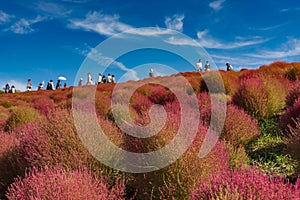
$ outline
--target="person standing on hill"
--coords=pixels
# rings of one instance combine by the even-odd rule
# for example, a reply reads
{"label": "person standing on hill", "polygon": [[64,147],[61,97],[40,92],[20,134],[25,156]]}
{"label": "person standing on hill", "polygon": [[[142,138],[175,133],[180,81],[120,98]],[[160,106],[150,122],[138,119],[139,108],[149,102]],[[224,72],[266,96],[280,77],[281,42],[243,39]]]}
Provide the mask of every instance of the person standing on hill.
{"label": "person standing on hill", "polygon": [[98,84],[98,85],[102,83],[102,74],[100,72],[98,75],[98,82],[97,80]]}
{"label": "person standing on hill", "polygon": [[154,77],[154,70],[151,68],[149,72],[149,77],[151,77],[149,78]]}
{"label": "person standing on hill", "polygon": [[27,91],[31,91],[32,90],[32,86],[31,79],[28,79],[27,86]]}
{"label": "person standing on hill", "polygon": [[107,79],[107,83],[111,84],[112,82],[112,78],[111,74],[108,74]]}
{"label": "person standing on hill", "polygon": [[210,66],[209,61],[206,61],[205,68],[204,66],[204,71],[210,71]]}
{"label": "person standing on hill", "polygon": [[102,77],[102,83],[106,84],[107,79],[106,78],[104,74]]}
{"label": "person standing on hill", "polygon": [[4,90],[5,88],[5,93],[9,93],[10,89],[9,83],[6,84]]}
{"label": "person standing on hill", "polygon": [[88,75],[87,84],[88,85],[92,85],[92,80],[91,73],[86,74]]}
{"label": "person standing on hill", "polygon": [[13,84],[11,88],[11,93],[13,93],[13,95],[16,91],[15,86]]}
{"label": "person standing on hill", "polygon": [[79,83],[78,81],[78,86],[82,86],[83,78],[80,78]]}
{"label": "person standing on hill", "polygon": [[112,75],[112,83],[116,83],[115,77],[116,76]]}
{"label": "person standing on hill", "polygon": [[229,64],[231,63],[226,63],[227,69],[227,71],[229,71],[233,70],[233,67]]}
{"label": "person standing on hill", "polygon": [[61,86],[60,81],[60,80],[57,80],[56,89],[60,89],[60,84]]}
{"label": "person standing on hill", "polygon": [[54,90],[54,85],[53,80],[50,80],[47,85],[47,88],[45,89],[50,90]]}
{"label": "person standing on hill", "polygon": [[202,61],[200,58],[199,60],[196,64],[196,66],[198,70],[198,72],[202,72]]}

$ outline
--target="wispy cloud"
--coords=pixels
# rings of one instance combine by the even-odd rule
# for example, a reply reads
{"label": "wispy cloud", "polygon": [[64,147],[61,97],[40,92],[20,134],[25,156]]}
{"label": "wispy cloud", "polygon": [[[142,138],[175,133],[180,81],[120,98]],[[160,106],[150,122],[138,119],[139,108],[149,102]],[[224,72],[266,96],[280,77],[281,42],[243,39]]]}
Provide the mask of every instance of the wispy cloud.
{"label": "wispy cloud", "polygon": [[266,31],[268,31],[280,28],[281,27],[286,24],[277,24],[279,25],[269,26],[257,28],[252,28],[254,27],[248,28],[251,30]]}
{"label": "wispy cloud", "polygon": [[200,44],[196,41],[191,39],[185,38],[179,38],[172,36],[170,37],[165,40],[164,41],[169,44],[181,46],[200,46]]}
{"label": "wispy cloud", "polygon": [[110,36],[115,34],[121,32],[128,30],[132,28],[131,26],[121,22],[119,20],[120,17],[117,15],[105,15],[100,12],[90,12],[86,15],[85,19],[70,20],[70,22],[69,27],[75,29],[83,29],[87,31],[92,31],[98,33],[102,35]]}
{"label": "wispy cloud", "polygon": [[[87,49],[86,49],[79,51],[80,54],[85,56],[94,61],[98,64],[102,66],[107,66],[112,65],[120,69],[121,70],[126,72],[126,76],[125,79],[128,80],[139,80],[139,78],[136,71],[131,69],[127,67],[121,62],[116,61],[112,58],[108,57],[104,55],[96,49],[91,47],[87,46]],[[78,48],[77,51],[79,50]]]}
{"label": "wispy cloud", "polygon": [[215,1],[214,1],[210,3],[209,2],[209,7],[210,7],[216,11],[218,11],[222,9],[223,7],[223,2],[224,4],[225,0],[217,0]]}
{"label": "wispy cloud", "polygon": [[170,29],[174,30],[179,31],[181,32],[183,29],[183,23],[184,15],[180,15],[176,14],[171,17],[166,17],[165,19],[165,23],[167,28]]}
{"label": "wispy cloud", "polygon": [[270,63],[274,60],[270,59],[265,59],[249,57],[244,55],[232,55],[228,56],[223,54],[221,55],[215,54],[211,54],[211,58],[212,57],[219,68],[226,68],[225,63],[231,63],[234,68],[234,70],[239,70],[243,68],[251,68],[261,66],[261,65]]}
{"label": "wispy cloud", "polygon": [[11,19],[15,17],[14,15],[10,15],[1,10],[0,11],[0,26],[2,24],[6,24],[4,23],[10,22]]}
{"label": "wispy cloud", "polygon": [[256,54],[245,54],[245,55],[256,58],[273,59],[279,59],[296,56],[300,56],[300,39],[290,38],[289,39],[289,40],[278,49],[276,50],[263,50],[261,51]]}
{"label": "wispy cloud", "polygon": [[39,15],[34,19],[28,20],[23,18],[16,22],[12,25],[11,24],[10,28],[6,29],[7,31],[11,31],[17,34],[26,34],[36,31],[32,28],[32,24],[33,25],[40,22],[45,20],[46,18]]}
{"label": "wispy cloud", "polygon": [[69,24],[68,27],[74,29],[83,29],[83,30],[95,32],[101,35],[109,36],[126,31],[129,34],[135,35],[152,36],[169,34],[172,32],[171,31],[167,29],[163,29],[159,27],[153,28],[136,28],[120,21],[120,19],[119,15],[115,14],[116,15],[106,15],[99,12],[93,11],[95,12],[90,12],[87,14],[85,19],[71,19]]}
{"label": "wispy cloud", "polygon": [[200,45],[206,48],[217,49],[232,49],[259,44],[269,41],[271,39],[252,38],[254,39],[246,40],[240,40],[232,42],[228,42],[226,43],[214,38],[209,35],[208,34],[209,31],[207,30],[203,30],[205,31],[198,32],[197,35]]}
{"label": "wispy cloud", "polygon": [[280,12],[285,12],[298,11],[300,10],[300,7],[297,7],[293,8],[285,8],[280,10]]}
{"label": "wispy cloud", "polygon": [[73,12],[71,11],[73,10],[68,9],[63,6],[62,5],[50,2],[42,2],[42,1],[38,3],[36,7],[35,5],[35,9],[41,12],[49,17],[59,18],[62,17],[66,17]]}
{"label": "wispy cloud", "polygon": [[169,29],[165,29],[158,27],[154,27],[156,28],[133,28],[128,30],[127,33],[135,35],[150,36],[167,35],[172,33],[173,32]]}

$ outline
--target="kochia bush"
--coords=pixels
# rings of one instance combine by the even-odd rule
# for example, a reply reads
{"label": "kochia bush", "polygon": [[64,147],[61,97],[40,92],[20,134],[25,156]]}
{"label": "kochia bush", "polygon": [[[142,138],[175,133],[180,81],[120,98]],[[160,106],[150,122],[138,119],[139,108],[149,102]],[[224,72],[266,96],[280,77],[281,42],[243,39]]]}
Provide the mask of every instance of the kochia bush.
{"label": "kochia bush", "polygon": [[246,111],[252,116],[260,120],[265,118],[269,118],[278,113],[282,110],[285,104],[285,97],[286,92],[284,86],[275,78],[270,78],[257,75],[256,76],[248,78],[243,79],[237,91],[233,96],[232,100],[234,104],[242,108]]}
{"label": "kochia bush", "polygon": [[59,168],[51,169],[46,167],[40,171],[36,168],[34,168],[28,173],[24,179],[20,179],[10,186],[6,195],[9,200],[14,200],[21,199],[25,200],[36,199],[75,199],[73,200],[91,199],[114,200],[125,199],[125,188],[123,180],[118,182],[112,187],[106,184],[105,178],[98,178],[92,175],[85,169],[72,171]]}
{"label": "kochia bush", "polygon": [[289,107],[293,106],[295,102],[299,97],[300,99],[300,81],[296,81],[298,82],[293,83],[291,88],[288,93],[286,97],[286,106]]}
{"label": "kochia bush", "polygon": [[10,132],[14,130],[17,127],[27,123],[31,123],[37,121],[41,119],[41,115],[34,109],[30,108],[16,108],[11,114],[9,118],[7,120],[5,127],[5,131]]}
{"label": "kochia bush", "polygon": [[1,143],[0,144],[0,199],[4,199],[4,192],[11,183],[13,183],[15,177],[24,175],[25,167],[22,157],[20,155],[20,142],[17,134],[9,134],[4,132],[0,132]]}
{"label": "kochia bush", "polygon": [[299,199],[300,193],[299,184],[300,180],[298,179],[295,185],[292,184],[281,178],[269,177],[262,172],[258,170],[253,168],[243,169],[239,170],[235,169],[232,173],[224,173],[221,175],[214,175],[210,177],[209,183],[203,182],[199,184],[198,189],[191,193],[191,200],[210,199],[232,199],[230,200],[248,199],[252,200],[257,199],[276,199],[280,200],[287,199]]}

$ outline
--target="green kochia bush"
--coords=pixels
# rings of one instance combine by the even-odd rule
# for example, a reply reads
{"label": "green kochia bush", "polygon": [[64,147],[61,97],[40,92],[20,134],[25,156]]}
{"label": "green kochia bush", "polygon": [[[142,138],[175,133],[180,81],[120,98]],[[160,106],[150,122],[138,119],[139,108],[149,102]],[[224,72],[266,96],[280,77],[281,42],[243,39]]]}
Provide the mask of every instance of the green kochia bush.
{"label": "green kochia bush", "polygon": [[242,79],[240,86],[237,91],[233,96],[232,100],[234,104],[242,108],[246,111],[252,116],[260,120],[271,117],[280,112],[284,108],[286,92],[284,86],[280,83],[278,79],[274,78],[259,76],[258,75],[253,77]]}
{"label": "green kochia bush", "polygon": [[9,118],[7,119],[5,127],[5,131],[10,132],[14,130],[16,128],[22,125],[27,123],[31,123],[37,121],[41,119],[41,115],[34,109],[30,108],[18,108],[14,110],[13,110]]}
{"label": "green kochia bush", "polygon": [[38,199],[71,199],[75,200],[90,199],[113,200],[125,199],[125,186],[123,181],[118,181],[111,187],[106,184],[105,178],[101,178],[93,176],[90,172],[85,169],[75,170],[73,171],[59,168],[51,169],[46,167],[40,171],[34,168],[29,172],[23,180],[21,179],[17,180],[14,184],[11,185],[6,196],[10,200],[14,200],[21,199],[25,200]]}

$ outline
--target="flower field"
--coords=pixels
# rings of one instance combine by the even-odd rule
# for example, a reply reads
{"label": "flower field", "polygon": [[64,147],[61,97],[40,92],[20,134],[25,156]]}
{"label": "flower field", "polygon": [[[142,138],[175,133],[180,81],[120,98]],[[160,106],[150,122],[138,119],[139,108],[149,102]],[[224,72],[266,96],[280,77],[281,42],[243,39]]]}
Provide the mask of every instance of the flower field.
{"label": "flower field", "polygon": [[[92,86],[74,87],[52,91],[43,90],[10,94],[0,94],[0,199],[114,199],[270,199],[300,199],[300,125],[300,63],[275,62],[254,70],[245,69],[238,72],[230,71],[219,71],[224,84],[225,94],[220,94],[220,89],[214,79],[216,72],[187,72],[165,77],[152,77],[157,84],[142,81],[121,83],[122,89],[118,95],[113,94],[116,84],[101,84],[96,87]],[[187,150],[177,159],[165,167],[143,173],[131,173],[109,167],[94,157],[82,141],[73,118],[73,91],[78,88],[82,92],[75,97],[83,100],[92,87],[96,90],[94,104],[84,103],[80,108],[95,110],[98,122],[108,139],[116,146],[129,152],[144,153],[158,150],[171,143],[180,128],[183,113],[188,113],[196,121],[187,121],[185,126],[196,131],[195,137]],[[200,147],[205,143],[210,129],[211,120],[214,115],[213,109],[222,103],[226,105],[226,114],[220,134],[211,151],[203,157],[199,156]],[[148,138],[140,138],[127,134],[124,130],[139,132],[140,129],[130,129],[129,119],[140,127],[149,125],[147,130],[158,133]],[[133,92],[128,105],[121,104],[126,95],[137,84],[142,85]],[[180,99],[179,94],[196,97],[197,107],[187,98]],[[179,80],[182,76],[188,81],[191,87],[181,84]],[[191,114],[195,109],[201,114],[197,118]],[[85,136],[93,140],[95,136],[86,131]],[[119,106],[111,106],[113,96]],[[176,94],[165,85],[165,83],[175,88]],[[226,95],[224,102],[220,100],[222,95]],[[159,105],[158,109],[153,109],[153,105]],[[123,161],[115,159],[117,163]],[[182,148],[178,143],[178,149]]]}

